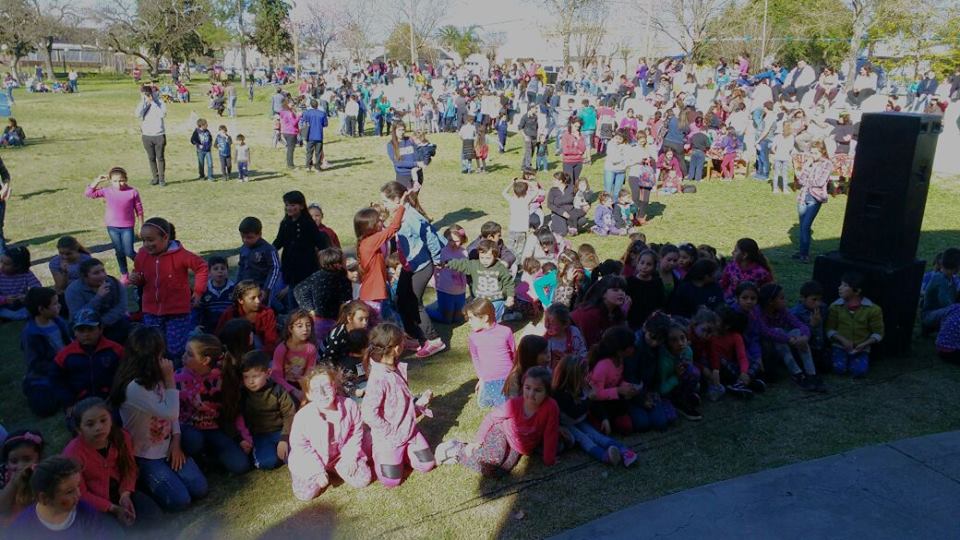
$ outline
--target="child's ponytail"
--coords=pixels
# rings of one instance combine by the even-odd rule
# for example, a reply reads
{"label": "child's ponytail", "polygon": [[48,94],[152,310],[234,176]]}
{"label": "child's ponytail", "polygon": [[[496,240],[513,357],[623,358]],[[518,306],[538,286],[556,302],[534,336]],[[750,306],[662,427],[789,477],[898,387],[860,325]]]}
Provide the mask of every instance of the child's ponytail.
{"label": "child's ponytail", "polygon": [[391,323],[382,323],[374,327],[370,332],[368,346],[362,360],[363,369],[366,373],[370,373],[370,360],[380,363],[390,350],[395,348],[403,343],[404,333],[399,327]]}

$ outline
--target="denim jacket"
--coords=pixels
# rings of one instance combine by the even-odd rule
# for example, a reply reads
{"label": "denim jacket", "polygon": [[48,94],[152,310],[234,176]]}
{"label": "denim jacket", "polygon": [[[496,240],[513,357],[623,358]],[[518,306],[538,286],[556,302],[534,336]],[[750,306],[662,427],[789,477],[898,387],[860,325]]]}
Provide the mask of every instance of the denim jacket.
{"label": "denim jacket", "polygon": [[403,256],[405,269],[415,273],[433,262],[439,263],[441,250],[446,245],[446,241],[436,230],[431,223],[412,207],[407,204],[401,226],[397,234],[398,247]]}

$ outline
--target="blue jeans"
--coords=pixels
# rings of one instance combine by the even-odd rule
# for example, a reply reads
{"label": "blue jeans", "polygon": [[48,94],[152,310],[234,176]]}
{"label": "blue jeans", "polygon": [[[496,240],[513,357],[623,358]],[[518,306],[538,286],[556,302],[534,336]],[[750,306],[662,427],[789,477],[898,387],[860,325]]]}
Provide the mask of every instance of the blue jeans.
{"label": "blue jeans", "polygon": [[604,170],[604,178],[603,182],[604,190],[612,196],[615,202],[618,199],[619,193],[623,186],[625,179],[625,171],[610,171]]}
{"label": "blue jeans", "polygon": [[631,403],[629,407],[629,413],[635,431],[642,432],[653,430],[663,431],[668,427],[670,420],[667,411],[662,402],[653,405],[655,406],[648,410],[640,405]]}
{"label": "blue jeans", "polygon": [[462,311],[465,304],[465,294],[451,294],[440,291],[436,291],[436,302],[426,307],[426,311],[431,319],[437,322],[445,324],[450,324],[458,320],[463,321]]}
{"label": "blue jeans", "polygon": [[461,169],[462,173],[467,173],[471,172],[472,169],[471,164],[472,160],[462,158],[461,161]]}
{"label": "blue jeans", "polygon": [[[202,151],[198,150],[197,152],[199,177],[209,180],[213,180],[213,163],[211,151]],[[206,166],[206,172],[204,171]]]}
{"label": "blue jeans", "polygon": [[785,193],[789,191],[789,169],[790,165],[788,160],[774,160],[772,172],[773,172],[773,192],[776,193],[782,190]]}
{"label": "blue jeans", "polygon": [[605,461],[607,449],[612,446],[618,448],[622,453],[629,449],[621,442],[605,435],[594,428],[589,422],[585,420],[572,426],[564,426],[574,438],[579,446],[590,455],[601,461]]}
{"label": "blue jeans", "polygon": [[832,356],[833,372],[836,374],[845,374],[849,372],[853,377],[861,377],[867,374],[869,363],[869,352],[862,352],[854,354],[847,353],[843,348],[834,347],[832,351]]}
{"label": "blue jeans", "polygon": [[478,393],[478,403],[481,408],[487,408],[496,407],[504,403],[507,399],[503,392],[503,387],[506,380],[502,380],[485,381],[481,382],[480,389]]}
{"label": "blue jeans", "polygon": [[248,166],[248,162],[237,162],[238,172],[238,176],[240,180],[244,180],[248,178],[249,173]]}
{"label": "blue jeans", "polygon": [[799,227],[799,254],[803,256],[809,256],[810,245],[812,238],[812,225],[821,207],[821,203],[809,196],[802,202],[798,203]]}
{"label": "blue jeans", "polygon": [[755,177],[765,179],[769,176],[770,170],[769,150],[770,146],[770,142],[768,139],[764,139],[758,142],[757,157],[757,169],[755,173]]}
{"label": "blue jeans", "polygon": [[165,511],[172,512],[185,510],[193,500],[204,497],[208,491],[208,485],[206,479],[193,459],[188,457],[179,471],[173,471],[166,459],[147,459],[137,457],[136,461],[139,468],[139,480],[151,496]]}
{"label": "blue jeans", "polygon": [[277,446],[282,437],[282,433],[278,431],[272,433],[253,435],[253,450],[254,466],[258,469],[265,470],[269,470],[277,468],[283,465],[283,461],[281,461],[277,455]]}
{"label": "blue jeans", "polygon": [[703,177],[704,167],[706,155],[702,150],[692,150],[690,158],[690,163],[688,168],[687,179],[691,179],[695,181],[700,181]]}
{"label": "blue jeans", "polygon": [[227,103],[228,115],[230,117],[236,117],[236,112],[237,96],[232,96],[227,99]]}
{"label": "blue jeans", "polygon": [[181,442],[182,450],[191,457],[206,453],[211,457],[215,457],[224,467],[229,472],[235,474],[242,474],[250,470],[251,466],[250,460],[247,454],[243,452],[238,443],[228,436],[220,429],[202,430],[186,425],[181,424]]}
{"label": "blue jeans", "polygon": [[127,259],[134,259],[136,255],[134,244],[135,235],[132,227],[112,227],[108,226],[107,231],[114,249],[120,272],[123,275],[128,274],[128,264]]}
{"label": "blue jeans", "polygon": [[495,310],[496,321],[501,321],[505,310],[505,300],[492,300],[491,302]]}
{"label": "blue jeans", "polygon": [[6,90],[6,93],[9,101],[12,105],[14,103],[13,90],[13,86],[8,86]]}

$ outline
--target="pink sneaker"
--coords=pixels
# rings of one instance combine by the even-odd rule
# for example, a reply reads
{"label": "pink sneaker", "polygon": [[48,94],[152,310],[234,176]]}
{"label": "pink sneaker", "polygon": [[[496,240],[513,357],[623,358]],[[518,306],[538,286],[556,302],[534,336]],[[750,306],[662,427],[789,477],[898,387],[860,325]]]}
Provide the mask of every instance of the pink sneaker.
{"label": "pink sneaker", "polygon": [[123,286],[127,286],[129,283],[129,275],[127,274],[121,274],[121,275],[118,281]]}
{"label": "pink sneaker", "polygon": [[440,338],[435,339],[427,342],[417,350],[416,357],[423,359],[434,355],[446,349],[446,346]]}
{"label": "pink sneaker", "polygon": [[638,455],[634,451],[627,449],[622,454],[622,462],[624,466],[628,468],[638,460]]}

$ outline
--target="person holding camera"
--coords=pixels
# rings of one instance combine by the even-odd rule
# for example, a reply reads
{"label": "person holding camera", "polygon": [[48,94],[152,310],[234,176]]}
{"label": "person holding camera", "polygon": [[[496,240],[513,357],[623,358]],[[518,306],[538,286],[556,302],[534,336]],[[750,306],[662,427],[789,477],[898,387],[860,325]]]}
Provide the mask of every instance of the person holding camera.
{"label": "person holding camera", "polygon": [[151,185],[165,186],[165,163],[164,154],[166,142],[164,120],[166,113],[166,106],[160,96],[158,88],[152,84],[146,84],[141,87],[141,99],[135,110],[135,115],[140,121],[142,143],[146,151],[150,165],[152,176]]}

